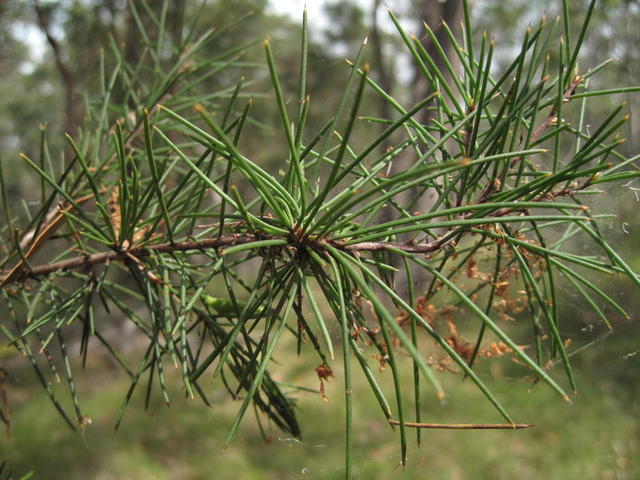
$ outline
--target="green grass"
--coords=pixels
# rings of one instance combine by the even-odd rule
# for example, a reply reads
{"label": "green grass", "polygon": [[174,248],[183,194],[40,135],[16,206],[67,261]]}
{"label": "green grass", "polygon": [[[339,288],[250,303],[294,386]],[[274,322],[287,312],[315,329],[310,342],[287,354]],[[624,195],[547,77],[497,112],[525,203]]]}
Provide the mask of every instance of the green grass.
{"label": "green grass", "polygon": [[[168,408],[156,397],[148,411],[143,410],[143,391],[136,394],[117,433],[112,428],[127,384],[94,359],[94,368],[84,373],[80,388],[85,411],[94,421],[81,436],[68,431],[39,388],[11,389],[14,425],[13,440],[0,439],[0,458],[6,459],[16,474],[34,470],[34,478],[53,479],[266,479],[327,479],[344,477],[344,410],[340,362],[337,358],[335,375],[326,386],[329,403],[312,393],[297,393],[303,437],[295,440],[266,425],[270,441],[264,442],[252,414],[241,424],[239,435],[223,454],[220,449],[239,405],[220,391],[213,392],[211,409],[198,402],[183,399],[180,391],[172,391],[172,406]],[[625,378],[634,378],[640,359],[611,357],[607,349],[592,348],[578,359],[576,371],[580,390],[572,405],[563,403],[549,388],[518,379],[487,380],[516,421],[534,423],[534,428],[516,431],[424,431],[422,446],[416,446],[411,432],[407,467],[402,475],[397,435],[385,424],[362,376],[354,376],[354,479],[422,478],[439,479],[632,479],[640,477],[640,406],[634,400],[640,391],[636,384],[620,381]],[[471,382],[456,374],[443,374],[443,382],[450,396],[446,404],[439,404],[430,392],[425,392],[423,420],[441,422],[493,422],[501,420]],[[272,369],[275,377],[310,388],[319,388],[309,354],[299,359],[291,353]],[[388,369],[379,375],[391,401],[391,378]],[[410,360],[404,357],[399,364],[407,382],[411,378]],[[603,359],[611,360],[617,376],[607,381],[609,369]],[[23,381],[31,375],[27,370],[20,374]]]}

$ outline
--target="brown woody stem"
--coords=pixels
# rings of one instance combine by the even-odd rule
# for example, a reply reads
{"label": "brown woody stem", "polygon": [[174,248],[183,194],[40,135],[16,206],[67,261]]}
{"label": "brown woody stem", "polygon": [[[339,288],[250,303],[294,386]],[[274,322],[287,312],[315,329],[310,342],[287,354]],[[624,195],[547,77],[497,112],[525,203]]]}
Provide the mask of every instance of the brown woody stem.
{"label": "brown woody stem", "polygon": [[[513,424],[509,423],[505,424],[455,424],[433,423],[404,422],[405,427],[433,429],[473,429],[477,430],[494,429],[504,429],[508,430],[523,429],[532,427],[535,425],[527,424]],[[399,421],[389,419],[388,422],[392,425],[400,425]]]}
{"label": "brown woody stem", "polygon": [[[20,270],[2,271],[3,277],[0,281],[0,286],[26,279],[35,278],[57,272],[70,270],[124,259],[128,257],[142,258],[157,253],[164,253],[183,252],[222,248],[249,243],[258,240],[254,234],[234,234],[224,236],[170,243],[171,242],[141,247],[134,247],[127,250],[116,250],[82,255],[58,262],[36,266],[30,269],[24,268]],[[411,253],[428,253],[443,247],[446,242],[436,240],[428,243],[416,244],[381,242],[364,242],[347,245],[337,242],[331,242],[332,246],[349,252],[382,251],[393,249]],[[313,248],[321,248],[324,242],[313,242]],[[278,237],[263,235],[259,239],[269,239]]]}

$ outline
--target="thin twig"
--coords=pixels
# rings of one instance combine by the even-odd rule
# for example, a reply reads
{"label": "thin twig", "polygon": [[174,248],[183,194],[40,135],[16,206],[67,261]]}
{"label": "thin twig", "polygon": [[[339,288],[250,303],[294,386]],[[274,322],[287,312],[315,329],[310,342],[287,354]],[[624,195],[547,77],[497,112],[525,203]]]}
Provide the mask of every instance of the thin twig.
{"label": "thin twig", "polygon": [[[529,428],[535,426],[531,424],[513,424],[509,423],[505,424],[457,424],[435,423],[404,422],[404,427],[431,429],[453,429],[458,430],[465,429],[478,430],[499,429],[512,430]],[[388,422],[392,425],[400,425],[400,422],[395,420],[389,419]]]}
{"label": "thin twig", "polygon": [[[128,258],[132,255],[137,258],[146,257],[156,253],[167,253],[197,251],[235,246],[256,241],[258,237],[252,234],[233,234],[220,237],[216,236],[199,240],[191,240],[180,242],[170,242],[142,247],[136,247],[125,250],[115,250],[83,255],[57,262],[34,267],[29,270],[24,269],[17,271],[1,272],[9,274],[0,282],[3,285],[31,278],[35,278],[57,272],[70,270]],[[441,239],[429,243],[417,244],[382,242],[364,242],[347,245],[337,242],[331,242],[331,246],[350,252],[399,250],[409,253],[428,253],[443,247],[446,242]],[[322,248],[323,242],[316,241],[308,244],[314,248]],[[263,240],[280,238],[276,236],[262,234],[259,239]],[[292,247],[297,246],[292,243]]]}
{"label": "thin twig", "polygon": [[[25,265],[25,261],[32,257],[38,251],[42,248],[48,239],[50,239],[62,223],[65,218],[65,213],[69,212],[73,207],[72,205],[63,206],[60,204],[50,210],[46,217],[43,227],[34,239],[36,228],[30,230],[20,239],[19,246],[21,250],[26,250],[23,257],[0,279],[0,287],[12,282],[15,275],[18,275]],[[79,205],[93,198],[93,194],[90,194],[76,199],[76,204]]]}

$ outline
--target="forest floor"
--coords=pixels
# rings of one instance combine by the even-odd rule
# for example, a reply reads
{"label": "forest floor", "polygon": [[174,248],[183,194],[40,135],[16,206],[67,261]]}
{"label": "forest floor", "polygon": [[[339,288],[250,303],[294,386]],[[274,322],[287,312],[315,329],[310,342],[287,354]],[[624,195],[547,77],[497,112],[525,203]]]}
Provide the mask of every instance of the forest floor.
{"label": "forest floor", "polygon": [[[344,413],[341,360],[337,357],[335,376],[326,383],[326,402],[316,393],[296,392],[298,418],[304,435],[298,439],[282,434],[275,426],[263,421],[268,437],[264,440],[250,408],[229,448],[223,453],[220,449],[240,404],[205,378],[201,385],[211,393],[212,407],[203,406],[202,401],[186,399],[178,387],[170,392],[172,403],[168,408],[156,390],[148,410],[144,409],[145,384],[138,386],[118,431],[113,428],[128,385],[126,378],[98,358],[90,359],[89,368],[78,376],[78,386],[83,412],[93,420],[81,434],[72,432],[61,419],[29,370],[19,371],[19,378],[31,386],[9,386],[13,424],[12,440],[0,436],[0,464],[4,459],[16,478],[32,470],[34,479],[241,479],[338,479],[344,476]],[[516,422],[536,424],[528,430],[476,431],[423,430],[421,446],[415,443],[415,430],[409,430],[408,462],[403,471],[400,461],[399,435],[386,424],[363,376],[354,367],[354,479],[461,479],[488,480],[567,479],[630,480],[640,478],[640,414],[639,393],[640,354],[637,350],[637,326],[625,333],[625,326],[612,344],[606,341],[581,353],[575,364],[579,391],[569,405],[547,387],[509,374],[509,366],[484,377]],[[470,381],[458,373],[441,374],[449,399],[441,404],[425,384],[423,388],[423,421],[455,423],[501,422],[501,418]],[[291,343],[277,357],[272,369],[274,378],[315,390],[320,387],[311,353],[298,358]],[[379,374],[391,405],[395,406],[389,369]],[[399,364],[410,393],[411,361],[404,357]],[[168,368],[169,385],[180,386],[179,376]],[[554,377],[562,378],[562,370],[555,368]]]}

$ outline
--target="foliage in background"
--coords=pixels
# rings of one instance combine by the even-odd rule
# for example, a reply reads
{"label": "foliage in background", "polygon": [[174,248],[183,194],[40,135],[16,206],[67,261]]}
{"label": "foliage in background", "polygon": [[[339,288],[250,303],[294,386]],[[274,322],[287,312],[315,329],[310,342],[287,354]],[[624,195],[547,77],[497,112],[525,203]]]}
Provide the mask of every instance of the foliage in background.
{"label": "foliage in background", "polygon": [[[578,71],[578,56],[594,6],[591,2],[584,24],[573,26],[568,15],[551,22],[543,20],[525,34],[520,50],[499,76],[492,73],[494,43],[485,35],[476,43],[467,9],[461,38],[449,37],[459,70],[431,30],[426,30],[440,58],[435,58],[390,15],[406,48],[433,93],[406,107],[378,85],[363,62],[365,43],[350,64],[347,84],[334,112],[321,127],[306,126],[314,105],[307,82],[309,45],[305,18],[302,29],[300,69],[293,95],[283,88],[269,40],[262,42],[284,147],[280,164],[271,171],[253,158],[252,104],[244,70],[256,67],[239,59],[256,41],[230,45],[216,55],[207,54],[211,45],[225,42],[230,26],[198,36],[192,27],[171,40],[167,27],[167,2],[159,13],[132,11],[144,47],[133,63],[112,47],[113,63],[99,57],[99,95],[87,103],[87,120],[76,136],[67,136],[69,156],[51,156],[44,131],[35,154],[21,156],[37,177],[39,203],[15,208],[6,199],[10,177],[1,174],[4,211],[2,293],[9,322],[0,325],[9,344],[30,360],[50,399],[71,428],[86,428],[92,422],[81,407],[70,356],[78,348],[84,364],[89,350],[100,344],[132,379],[117,421],[118,425],[136,388],[146,388],[147,405],[155,391],[169,404],[166,368],[176,368],[185,394],[209,402],[205,380],[213,376],[242,404],[224,444],[228,446],[249,406],[291,435],[300,435],[294,400],[267,369],[285,330],[295,336],[298,350],[314,349],[321,392],[333,375],[335,354],[330,332],[337,329],[341,342],[346,413],[346,475],[351,475],[352,409],[352,367],[364,374],[383,416],[399,430],[402,462],[406,456],[408,429],[440,426],[422,422],[421,390],[445,398],[438,372],[457,369],[474,382],[507,424],[461,425],[457,428],[514,428],[518,426],[476,372],[478,358],[510,356],[520,365],[519,373],[545,383],[567,400],[567,393],[547,371],[555,363],[563,365],[571,391],[576,389],[569,358],[572,348],[561,335],[557,284],[563,276],[608,326],[601,302],[628,318],[623,308],[592,281],[589,273],[623,275],[637,288],[640,278],[609,245],[583,199],[598,193],[597,185],[637,178],[636,158],[620,154],[618,133],[626,118],[618,106],[595,126],[585,115],[589,99],[636,89],[589,90],[587,83],[605,64]],[[134,328],[131,340],[145,339],[143,359],[131,366],[108,330],[125,317]],[[374,93],[396,113],[387,118],[374,117],[362,108],[365,92]],[[71,400],[71,412],[48,381],[49,375],[65,378]],[[503,321],[514,316],[530,319],[528,336]],[[393,402],[377,380],[385,370],[391,371]],[[402,355],[412,358],[412,372],[397,368]],[[592,244],[587,250],[574,246],[577,236]],[[464,318],[473,319],[474,329],[461,326]],[[209,89],[213,77],[221,79],[217,90]],[[2,419],[10,422],[5,402]]]}

